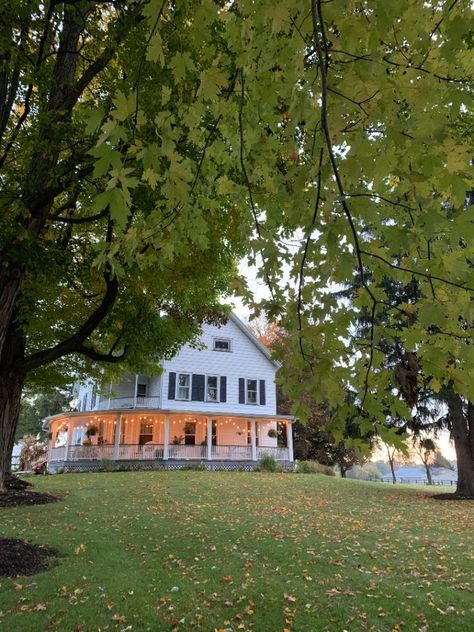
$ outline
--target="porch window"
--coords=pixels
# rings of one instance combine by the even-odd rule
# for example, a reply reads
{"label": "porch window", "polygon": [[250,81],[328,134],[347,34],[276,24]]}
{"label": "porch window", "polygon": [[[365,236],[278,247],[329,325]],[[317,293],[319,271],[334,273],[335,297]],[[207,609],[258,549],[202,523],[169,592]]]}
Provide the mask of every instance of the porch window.
{"label": "porch window", "polygon": [[181,373],[177,375],[178,380],[177,381],[177,399],[184,400],[190,400],[190,374],[185,374]]}
{"label": "porch window", "polygon": [[105,433],[105,426],[103,421],[100,421],[98,431],[98,437],[97,441],[98,445],[103,445],[105,441],[104,435]]}
{"label": "porch window", "polygon": [[144,445],[152,442],[153,438],[153,425],[148,422],[140,422],[140,426],[139,445]]}
{"label": "porch window", "polygon": [[81,445],[86,436],[85,434],[86,430],[85,428],[78,428],[74,427],[73,429],[72,438],[72,445]]}
{"label": "porch window", "polygon": [[277,422],[277,443],[278,447],[287,447],[287,427],[285,423],[281,422]]}
{"label": "porch window", "polygon": [[184,428],[185,445],[195,445],[196,443],[196,422],[186,422]]}
{"label": "porch window", "polygon": [[206,376],[206,400],[212,402],[218,402],[218,376]]}
{"label": "porch window", "polygon": [[257,397],[257,379],[247,379],[246,384],[246,400],[247,404],[258,404]]}
{"label": "porch window", "polygon": [[[251,431],[251,426],[252,422],[251,421],[247,421],[247,445],[251,446],[252,442]],[[257,423],[256,423],[255,427],[256,439],[256,447],[258,447],[259,443],[259,437],[258,439],[259,431],[258,433],[259,427]]]}
{"label": "porch window", "polygon": [[217,446],[217,422],[216,420],[212,420],[212,444],[213,446]]}

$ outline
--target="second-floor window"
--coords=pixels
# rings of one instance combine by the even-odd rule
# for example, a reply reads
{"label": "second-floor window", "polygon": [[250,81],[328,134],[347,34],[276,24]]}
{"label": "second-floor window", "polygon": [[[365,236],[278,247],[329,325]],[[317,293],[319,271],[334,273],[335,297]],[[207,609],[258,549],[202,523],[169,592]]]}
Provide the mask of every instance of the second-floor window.
{"label": "second-floor window", "polygon": [[212,402],[218,402],[218,376],[206,376],[206,400]]}
{"label": "second-floor window", "polygon": [[186,400],[190,400],[190,374],[179,373],[177,376],[177,399]]}
{"label": "second-floor window", "polygon": [[257,404],[258,402],[257,379],[246,379],[246,403],[251,404]]}
{"label": "second-floor window", "polygon": [[266,391],[265,380],[253,378],[239,378],[238,383],[239,404],[257,405],[266,406]]}
{"label": "second-floor window", "polygon": [[145,383],[137,383],[136,392],[136,396],[139,397],[146,397],[147,393],[147,384]]}

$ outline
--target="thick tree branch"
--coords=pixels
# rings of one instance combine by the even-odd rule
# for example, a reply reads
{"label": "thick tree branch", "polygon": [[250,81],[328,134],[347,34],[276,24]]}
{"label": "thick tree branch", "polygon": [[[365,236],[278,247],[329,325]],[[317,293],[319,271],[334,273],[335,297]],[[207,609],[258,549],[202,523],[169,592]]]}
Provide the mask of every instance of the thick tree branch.
{"label": "thick tree branch", "polygon": [[122,361],[126,355],[127,351],[126,346],[124,349],[119,355],[114,355],[113,352],[106,353],[102,353],[97,351],[91,347],[84,345],[80,345],[77,349],[77,353],[85,356],[94,361],[99,362],[114,363],[118,363]]}
{"label": "thick tree branch", "polygon": [[51,348],[38,352],[26,357],[21,363],[20,370],[27,372],[54,361],[66,355],[79,351],[85,341],[96,329],[112,309],[118,295],[119,284],[116,277],[111,278],[108,273],[105,276],[106,286],[106,290],[100,304],[77,331],[71,336],[65,340]]}
{"label": "thick tree branch", "polygon": [[96,221],[100,219],[108,216],[109,212],[109,208],[108,206],[100,212],[94,215],[86,217],[79,218],[69,217],[63,217],[58,214],[51,216],[51,220],[55,222],[60,222],[68,224],[81,224],[90,223]]}

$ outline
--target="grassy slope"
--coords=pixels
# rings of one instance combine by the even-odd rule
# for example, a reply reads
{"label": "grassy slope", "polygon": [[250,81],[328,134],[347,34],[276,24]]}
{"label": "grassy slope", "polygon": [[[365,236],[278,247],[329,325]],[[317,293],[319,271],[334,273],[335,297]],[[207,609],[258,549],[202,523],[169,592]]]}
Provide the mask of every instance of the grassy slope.
{"label": "grassy slope", "polygon": [[57,476],[34,479],[36,488],[64,496],[61,504],[2,510],[0,517],[0,537],[18,537],[57,547],[63,556],[58,565],[39,575],[12,580],[0,579],[0,629],[20,631],[165,630],[207,630],[221,629],[266,631],[373,630],[474,630],[474,602],[472,593],[474,504],[431,500],[426,490],[341,480],[315,475],[184,472],[140,472]]}

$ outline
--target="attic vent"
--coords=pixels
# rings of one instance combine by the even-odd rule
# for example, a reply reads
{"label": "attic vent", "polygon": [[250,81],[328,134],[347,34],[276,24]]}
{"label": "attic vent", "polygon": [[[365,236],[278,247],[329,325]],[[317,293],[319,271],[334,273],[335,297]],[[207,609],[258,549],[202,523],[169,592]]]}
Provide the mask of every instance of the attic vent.
{"label": "attic vent", "polygon": [[229,339],[215,338],[214,341],[214,350],[230,352],[231,350],[231,342]]}

